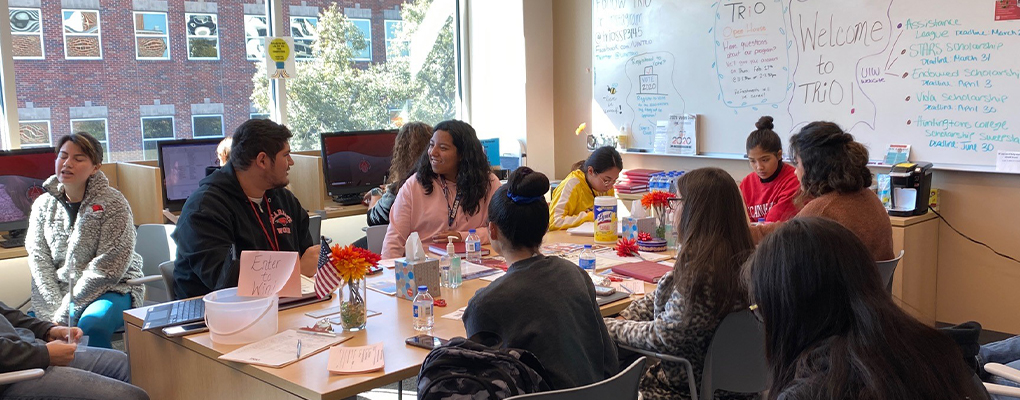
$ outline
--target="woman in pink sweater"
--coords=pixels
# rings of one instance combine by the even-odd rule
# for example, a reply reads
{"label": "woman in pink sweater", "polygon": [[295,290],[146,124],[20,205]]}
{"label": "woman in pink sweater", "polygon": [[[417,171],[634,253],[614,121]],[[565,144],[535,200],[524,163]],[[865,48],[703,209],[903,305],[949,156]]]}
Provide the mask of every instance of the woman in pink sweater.
{"label": "woman in pink sweater", "polygon": [[457,120],[448,120],[436,125],[426,152],[421,155],[413,179],[408,179],[400,189],[390,212],[390,221],[383,243],[382,258],[394,258],[403,256],[406,241],[411,232],[417,232],[422,240],[446,243],[447,237],[454,236],[461,242],[472,228],[484,244],[489,242],[487,229],[489,200],[500,185],[498,178],[492,173],[482,147],[473,128],[467,123]]}

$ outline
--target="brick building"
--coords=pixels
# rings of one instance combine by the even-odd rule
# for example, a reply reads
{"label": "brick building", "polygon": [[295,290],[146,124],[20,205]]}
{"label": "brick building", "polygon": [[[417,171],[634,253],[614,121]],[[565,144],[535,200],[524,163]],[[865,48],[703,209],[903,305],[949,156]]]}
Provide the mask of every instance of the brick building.
{"label": "brick building", "polygon": [[[102,140],[112,161],[153,159],[156,140],[220,136],[260,112],[252,108],[250,100],[260,40],[258,36],[265,33],[265,6],[261,0],[202,1],[116,0],[9,0],[13,38],[16,86],[23,147],[50,144],[73,129],[88,131]],[[284,0],[284,24],[294,38],[298,55],[314,38],[318,13],[336,3],[360,30],[370,32],[371,49],[360,54],[360,65],[385,62],[387,29],[399,25],[401,0]]]}

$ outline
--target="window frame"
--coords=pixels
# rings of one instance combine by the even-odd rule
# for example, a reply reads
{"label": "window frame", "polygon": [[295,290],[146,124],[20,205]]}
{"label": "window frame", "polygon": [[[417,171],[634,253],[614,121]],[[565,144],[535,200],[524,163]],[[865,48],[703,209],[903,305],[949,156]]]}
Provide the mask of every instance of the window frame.
{"label": "window frame", "polygon": [[[404,23],[404,20],[394,19],[384,19],[384,42],[386,58],[387,63],[391,59],[391,53],[392,43],[397,41],[399,38],[397,37],[389,38],[389,31],[390,33],[389,24],[399,24],[401,30]],[[399,54],[392,58],[396,59],[399,58],[404,58],[409,57],[409,54]]]}
{"label": "window frame", "polygon": [[25,144],[23,141],[21,144],[21,148],[30,148],[49,147],[53,146],[53,138],[52,125],[51,120],[18,120],[18,125],[19,129],[17,134],[18,134],[20,139],[20,128],[22,124],[35,123],[46,123],[47,128],[47,132],[48,142],[44,144]]}
{"label": "window frame", "polygon": [[100,143],[104,150],[104,162],[112,162],[112,151],[109,146],[109,122],[107,117],[98,117],[94,118],[87,118],[69,119],[69,124],[70,132],[73,133],[78,132],[73,125],[77,122],[84,122],[101,121],[103,122],[104,132],[106,139],[102,140],[96,139]]}
{"label": "window frame", "polygon": [[258,58],[251,58],[248,53],[247,48],[248,42],[253,39],[261,40],[263,49],[265,48],[265,36],[249,36],[247,21],[251,18],[261,18],[265,20],[267,28],[267,35],[268,33],[269,18],[265,15],[255,14],[243,14],[242,21],[242,28],[244,31],[244,43],[246,58],[249,61],[259,62],[264,60],[264,51]]}
{"label": "window frame", "polygon": [[[289,28],[291,29],[290,35],[293,39],[296,47],[299,41],[308,41],[308,45],[312,50],[312,55],[309,57],[299,57],[295,51],[294,61],[309,61],[315,59],[314,49],[313,46],[318,41],[319,37],[317,30],[318,26],[318,17],[302,16],[291,16]],[[293,36],[293,29],[296,20],[313,20],[316,29],[313,33],[314,37],[310,39],[307,37],[298,38]]]}
{"label": "window frame", "polygon": [[368,45],[366,49],[368,52],[368,58],[359,58],[358,55],[353,55],[352,60],[356,62],[372,62],[374,57],[372,51],[373,51],[372,40],[372,23],[371,19],[365,18],[348,18],[351,23],[355,25],[356,29],[361,30],[361,28],[357,26],[356,22],[361,21],[368,22],[367,36],[363,30],[362,32],[365,37],[364,39]]}
{"label": "window frame", "polygon": [[[220,31],[218,14],[214,13],[184,13],[185,29],[185,33],[186,55],[188,60],[203,61],[217,61],[221,60],[221,50],[219,32]],[[192,16],[212,16],[216,28],[214,34],[209,36],[193,35],[191,34],[187,24],[189,24]],[[216,57],[193,57],[191,54],[191,39],[197,39],[214,40],[216,52]]]}
{"label": "window frame", "polygon": [[[225,137],[225,127],[223,121],[223,114],[195,114],[191,116],[192,120],[192,138],[196,139],[203,138],[220,138]],[[218,117],[220,121],[220,133],[217,135],[198,135],[195,129],[196,124],[195,123],[195,118],[209,118],[212,117]]]}
{"label": "window frame", "polygon": [[12,30],[11,35],[14,36],[39,36],[41,56],[37,57],[17,56],[12,55],[14,60],[45,60],[46,56],[43,18],[43,14],[41,8],[25,7],[8,7],[8,23],[10,18],[10,11],[19,10],[33,10],[39,12],[39,25],[37,33],[17,33]]}
{"label": "window frame", "polygon": [[[102,35],[103,27],[102,22],[101,11],[97,9],[79,9],[75,8],[69,9],[61,8],[61,28],[63,40],[62,46],[65,60],[103,60],[104,58]],[[71,37],[96,37],[99,45],[99,57],[68,56],[68,47],[67,43],[68,35],[66,27],[64,13],[67,12],[96,12],[97,33],[79,33],[81,34],[72,33]]]}
{"label": "window frame", "polygon": [[[170,31],[169,26],[170,20],[167,12],[153,11],[133,11],[132,12],[131,24],[134,34],[135,60],[143,61],[166,61],[172,59],[170,48]],[[158,15],[162,15],[166,24],[164,34],[151,34],[145,33],[139,34],[139,30],[135,23],[136,19],[139,15],[143,15],[143,20],[145,14]],[[167,47],[165,57],[144,57],[140,56],[138,40],[141,38],[161,38],[165,39]]]}
{"label": "window frame", "polygon": [[267,119],[267,120],[271,119],[271,113],[249,113],[249,119]]}
{"label": "window frame", "polygon": [[[142,153],[142,160],[149,161],[146,157],[146,151],[145,144],[148,142],[155,142],[169,140],[176,140],[176,127],[175,116],[171,115],[161,115],[159,116],[144,116],[140,117],[140,136],[142,143],[141,151]],[[168,118],[171,120],[171,137],[163,138],[157,138],[149,139],[145,138],[144,123],[146,120],[161,119],[165,119]]]}

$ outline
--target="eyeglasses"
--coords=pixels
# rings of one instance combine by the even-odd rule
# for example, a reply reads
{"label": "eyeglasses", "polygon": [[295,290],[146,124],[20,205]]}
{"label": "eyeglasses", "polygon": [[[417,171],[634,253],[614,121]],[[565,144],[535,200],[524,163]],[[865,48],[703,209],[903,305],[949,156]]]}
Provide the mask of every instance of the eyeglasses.
{"label": "eyeglasses", "polygon": [[607,186],[613,185],[619,180],[608,177],[604,177],[600,176],[599,178],[602,183]]}
{"label": "eyeglasses", "polygon": [[667,198],[667,207],[669,211],[677,210],[682,202],[682,198],[678,197]]}

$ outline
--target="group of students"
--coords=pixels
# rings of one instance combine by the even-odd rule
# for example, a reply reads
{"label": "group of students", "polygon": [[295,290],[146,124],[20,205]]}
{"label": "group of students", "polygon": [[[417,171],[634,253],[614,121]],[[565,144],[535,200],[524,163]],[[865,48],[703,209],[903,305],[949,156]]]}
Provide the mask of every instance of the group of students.
{"label": "group of students", "polygon": [[[874,262],[892,258],[891,227],[882,205],[871,191],[866,149],[833,123],[812,122],[791,138],[792,167],[782,162],[782,147],[766,116],[748,139],[748,156],[754,171],[738,186],[726,172],[716,168],[699,168],[679,178],[676,223],[681,249],[672,271],[661,279],[655,291],[635,301],[616,318],[602,319],[591,279],[571,262],[539,253],[545,232],[588,221],[595,196],[609,194],[623,167],[619,153],[610,148],[598,148],[554,190],[551,204],[545,201],[549,178],[522,166],[502,185],[492,174],[473,128],[460,120],[443,121],[434,127],[410,122],[399,131],[389,185],[374,200],[368,218],[389,222],[382,257],[399,257],[411,231],[433,240],[465,236],[471,228],[508,262],[508,273],[474,295],[463,317],[468,336],[484,331],[501,335],[506,346],[533,351],[549,371],[552,388],[567,388],[595,382],[614,375],[627,355],[618,353],[616,343],[688,358],[698,381],[711,337],[725,315],[752,305],[765,325],[770,398],[987,398],[952,341],[903,313],[884,290]],[[76,398],[148,398],[142,390],[131,385],[125,354],[97,347],[76,355],[67,339],[89,334],[91,345],[108,345],[109,334],[122,324],[122,311],[141,302],[141,290],[126,281],[141,275],[129,205],[100,172],[103,151],[97,141],[85,133],[60,138],[55,173],[44,185],[46,192],[34,203],[27,247],[32,275],[32,317],[0,303],[0,371],[50,366],[43,379],[0,387],[0,398],[31,395]],[[193,297],[236,285],[241,250],[297,251],[303,275],[314,275],[319,248],[311,244],[307,213],[289,190],[290,130],[269,120],[250,120],[235,129],[228,162],[201,181],[199,189],[188,198],[173,237],[178,246],[174,275],[176,298]],[[681,366],[662,362],[647,369],[640,388],[648,399],[685,397],[688,377]],[[981,354],[990,361],[1012,361],[990,350]],[[68,394],[68,380],[84,383]],[[81,329],[54,325],[69,320]],[[771,224],[749,224],[762,216]]]}

